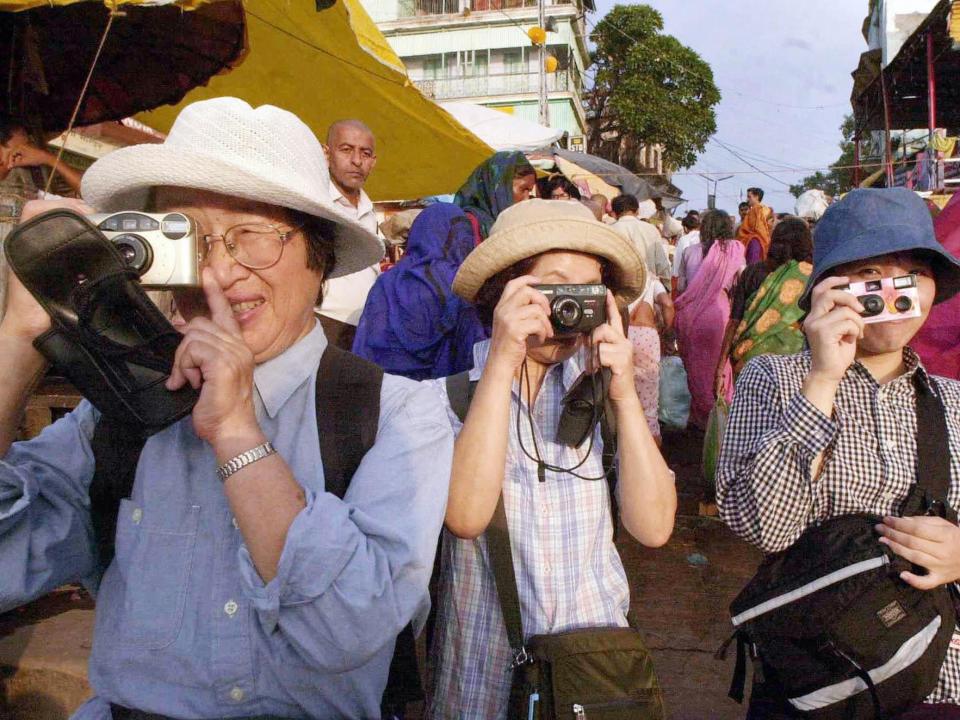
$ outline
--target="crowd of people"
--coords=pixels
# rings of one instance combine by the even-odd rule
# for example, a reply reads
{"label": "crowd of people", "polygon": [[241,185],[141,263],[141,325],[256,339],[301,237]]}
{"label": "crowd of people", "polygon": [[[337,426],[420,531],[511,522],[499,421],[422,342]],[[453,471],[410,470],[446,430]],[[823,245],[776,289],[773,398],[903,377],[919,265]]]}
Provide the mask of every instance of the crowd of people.
{"label": "crowd of people", "polygon": [[[677,504],[673,473],[664,461],[658,413],[660,357],[679,354],[687,371],[691,426],[704,428],[718,398],[732,404],[715,483],[720,514],[732,530],[767,553],[785,550],[809,527],[844,512],[876,513],[879,542],[914,565],[902,581],[921,590],[960,581],[960,528],[938,517],[897,518],[898,510],[916,477],[916,387],[931,387],[946,408],[951,506],[960,505],[960,382],[930,375],[908,345],[932,310],[960,291],[960,264],[936,241],[928,207],[907,190],[854,190],[817,218],[777,217],[752,187],[738,225],[723,209],[686,213],[681,237],[666,239],[632,194],[603,199],[560,175],[541,177],[522,153],[497,153],[477,167],[449,202],[432,199],[409,225],[404,254],[385,272],[374,206],[363,189],[378,160],[374,132],[357,119],[332,124],[322,145],[302,121],[282,109],[221,97],[185,107],[164,144],[117,150],[94,164],[82,178],[82,200],[44,199],[24,206],[23,223],[54,209],[180,211],[195,220],[200,240],[202,287],[173,291],[182,338],[166,388],[194,387],[200,395],[191,415],[150,436],[133,459],[135,482],[116,517],[115,554],[105,563],[91,511],[90,484],[102,466],[101,413],[87,401],[32,440],[16,442],[20,416],[45,362],[32,343],[56,325],[29,288],[12,275],[0,332],[0,611],[16,607],[68,582],[82,582],[96,595],[97,613],[89,675],[94,692],[75,720],[168,720],[174,718],[403,718],[407,701],[423,698],[426,718],[508,718],[535,706],[533,694],[516,699],[515,678],[529,639],[591,628],[630,628],[630,590],[614,537],[618,525],[644,546],[660,547],[671,538]],[[907,275],[917,278],[922,313],[913,319],[865,325],[861,305],[844,284]],[[932,692],[915,700],[914,717],[960,718],[960,640],[950,646]],[[569,332],[539,285],[603,286],[587,330]],[[493,529],[505,533],[522,623],[521,648],[512,640]],[[769,677],[756,683],[749,718],[792,717],[795,710]],[[571,393],[593,383],[592,421],[573,444],[562,437]],[[413,638],[424,632],[428,647],[425,693],[420,695]]]}

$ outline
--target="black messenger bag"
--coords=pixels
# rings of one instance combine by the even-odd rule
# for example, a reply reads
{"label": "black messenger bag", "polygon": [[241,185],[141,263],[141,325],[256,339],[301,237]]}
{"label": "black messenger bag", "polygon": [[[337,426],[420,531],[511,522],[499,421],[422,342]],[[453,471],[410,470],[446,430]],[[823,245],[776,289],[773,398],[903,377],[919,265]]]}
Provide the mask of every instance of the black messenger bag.
{"label": "black messenger bag", "polygon": [[660,688],[650,655],[637,631],[629,627],[599,627],[580,629],[552,635],[535,635],[524,644],[521,613],[506,516],[502,495],[486,535],[498,594],[509,641],[514,656],[512,684],[508,712],[508,720],[662,720],[665,716]]}
{"label": "black messenger bag", "polygon": [[[737,643],[737,663],[729,697],[742,702],[747,652],[753,660],[755,674],[799,715],[820,720],[854,720],[892,717],[923,700],[935,688],[957,620],[951,589],[947,585],[928,591],[914,589],[898,577],[911,566],[880,543],[874,527],[882,518],[862,513],[835,517],[806,530],[790,548],[767,557],[730,607]],[[946,504],[950,477],[946,421],[941,400],[915,376],[917,399],[917,479],[901,510],[901,516],[936,515],[956,523],[956,513]]]}

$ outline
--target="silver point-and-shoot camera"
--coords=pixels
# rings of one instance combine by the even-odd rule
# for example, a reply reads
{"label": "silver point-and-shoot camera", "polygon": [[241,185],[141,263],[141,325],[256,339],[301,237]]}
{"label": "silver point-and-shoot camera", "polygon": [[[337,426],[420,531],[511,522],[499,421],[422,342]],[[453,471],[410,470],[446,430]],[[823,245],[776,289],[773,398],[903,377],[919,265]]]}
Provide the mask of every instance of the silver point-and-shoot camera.
{"label": "silver point-and-shoot camera", "polygon": [[178,212],[154,213],[135,211],[122,211],[113,213],[91,215],[90,219],[117,248],[127,263],[140,274],[140,284],[147,288],[194,287],[201,285],[199,241],[195,224],[188,216]]}

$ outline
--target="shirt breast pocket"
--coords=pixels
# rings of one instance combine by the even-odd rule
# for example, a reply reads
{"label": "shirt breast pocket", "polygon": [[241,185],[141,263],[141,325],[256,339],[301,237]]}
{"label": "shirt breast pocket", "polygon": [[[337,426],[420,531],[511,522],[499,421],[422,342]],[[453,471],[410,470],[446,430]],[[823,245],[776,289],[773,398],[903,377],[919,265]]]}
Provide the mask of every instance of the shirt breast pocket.
{"label": "shirt breast pocket", "polygon": [[116,613],[115,626],[118,641],[147,649],[160,649],[173,643],[178,636],[183,618],[201,508],[196,505],[186,506],[183,511],[172,516],[167,512],[164,517],[154,517],[145,509],[125,498],[121,502],[117,524],[115,570],[120,575],[123,601],[111,610]]}

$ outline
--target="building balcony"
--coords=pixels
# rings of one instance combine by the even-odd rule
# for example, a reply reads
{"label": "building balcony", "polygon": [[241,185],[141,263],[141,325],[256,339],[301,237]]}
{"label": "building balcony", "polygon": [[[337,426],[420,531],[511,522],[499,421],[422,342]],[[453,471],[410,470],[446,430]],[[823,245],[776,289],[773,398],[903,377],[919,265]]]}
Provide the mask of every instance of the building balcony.
{"label": "building balcony", "polygon": [[[460,14],[467,12],[477,12],[522,9],[528,8],[533,9],[538,7],[538,0],[401,0],[399,6],[399,14],[401,18],[434,16]],[[547,0],[548,6],[567,5],[578,6],[581,0]]]}
{"label": "building balcony", "polygon": [[[539,93],[539,79],[537,73],[516,73],[512,74],[492,74],[467,77],[455,77],[424,80],[414,80],[415,85],[427,96],[437,101],[469,98],[534,94]],[[568,71],[559,71],[546,74],[548,93],[565,92],[579,94],[581,89],[579,78],[575,73]]]}

